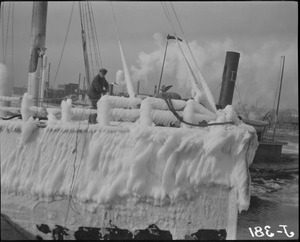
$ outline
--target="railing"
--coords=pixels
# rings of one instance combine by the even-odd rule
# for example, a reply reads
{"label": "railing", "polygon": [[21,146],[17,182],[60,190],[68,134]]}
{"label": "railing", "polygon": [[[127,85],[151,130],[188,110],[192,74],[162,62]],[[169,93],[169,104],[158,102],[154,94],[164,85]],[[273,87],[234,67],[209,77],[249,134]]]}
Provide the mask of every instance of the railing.
{"label": "railing", "polygon": [[283,133],[279,131],[281,130],[276,130],[275,135],[274,134],[274,130],[272,129],[267,129],[264,133],[262,139],[262,141],[267,142],[281,141],[286,139],[286,135]]}
{"label": "railing", "polygon": [[[135,122],[139,119],[139,124],[145,126],[159,125],[164,126],[173,126],[177,127],[181,125],[183,127],[190,128],[191,126],[180,122],[170,110],[165,100],[157,98],[148,97],[143,100],[139,98],[130,98],[105,95],[97,102],[98,109],[72,107],[72,102],[70,98],[66,101],[62,100],[61,108],[53,108],[36,107],[32,105],[32,97],[25,93],[22,99],[13,97],[0,97],[0,101],[4,99],[7,103],[12,101],[21,103],[21,107],[0,107],[0,111],[5,111],[12,112],[20,111],[23,120],[26,121],[31,116],[42,114],[50,119],[56,119],[60,116],[61,121],[65,122],[78,121],[78,117],[85,119],[88,115],[97,113],[99,125],[109,125],[112,121],[129,122]],[[207,122],[216,119],[217,115],[211,112],[201,105],[193,100],[184,101],[182,100],[172,100],[172,104],[176,112],[186,121],[190,123],[199,123],[203,121]]]}

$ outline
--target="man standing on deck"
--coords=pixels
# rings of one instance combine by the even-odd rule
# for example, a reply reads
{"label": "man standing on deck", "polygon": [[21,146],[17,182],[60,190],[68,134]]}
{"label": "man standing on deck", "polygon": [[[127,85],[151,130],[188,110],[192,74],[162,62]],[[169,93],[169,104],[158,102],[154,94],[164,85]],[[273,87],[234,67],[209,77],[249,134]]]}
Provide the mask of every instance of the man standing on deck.
{"label": "man standing on deck", "polygon": [[[89,89],[87,93],[87,94],[91,101],[93,110],[94,109],[97,109],[97,103],[101,97],[101,96],[106,94],[107,93],[109,89],[109,85],[105,77],[107,70],[102,68],[102,69],[99,70],[99,74],[95,76]],[[89,123],[95,124],[96,122],[97,114],[91,114],[89,117]]]}

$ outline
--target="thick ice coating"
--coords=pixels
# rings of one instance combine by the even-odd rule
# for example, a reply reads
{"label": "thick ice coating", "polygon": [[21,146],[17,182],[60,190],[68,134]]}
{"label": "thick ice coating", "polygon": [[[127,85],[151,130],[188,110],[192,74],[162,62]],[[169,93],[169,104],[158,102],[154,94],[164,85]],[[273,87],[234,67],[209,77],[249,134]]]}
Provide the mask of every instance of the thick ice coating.
{"label": "thick ice coating", "polygon": [[[230,105],[214,114],[193,101],[175,103],[178,114],[192,122],[205,120],[209,123],[232,122],[231,124],[202,127],[190,127],[178,128],[153,126],[157,121],[167,125],[178,122],[166,108],[165,100],[149,99],[141,101],[133,98],[122,103],[118,98],[107,97],[98,102],[98,124],[90,125],[85,122],[77,122],[71,121],[73,111],[70,102],[63,102],[61,121],[55,118],[56,110],[49,109],[46,128],[38,128],[38,122],[29,116],[30,103],[24,104],[23,112],[24,120],[0,121],[1,193],[9,198],[0,202],[9,206],[15,195],[16,202],[25,199],[51,202],[65,199],[71,196],[84,209],[87,219],[96,214],[98,222],[92,225],[89,221],[82,222],[82,216],[74,215],[77,219],[75,225],[101,226],[100,221],[105,220],[105,208],[114,211],[114,223],[123,228],[132,229],[138,226],[145,228],[156,220],[161,229],[168,229],[180,239],[184,229],[188,228],[187,223],[193,224],[191,231],[196,232],[199,228],[210,229],[235,228],[238,211],[248,209],[250,201],[250,177],[248,169],[253,159],[258,143],[255,129],[239,120]],[[114,119],[128,120],[136,122],[113,122]],[[128,107],[120,109],[121,105]],[[140,104],[140,110],[136,107]]]}
{"label": "thick ice coating", "polygon": [[[214,126],[198,129],[180,129],[164,127],[147,127],[133,124],[127,128],[123,127],[104,126],[95,132],[83,132],[89,128],[81,125],[79,140],[74,147],[76,135],[70,125],[66,128],[60,127],[59,131],[50,125],[46,129],[37,130],[33,121],[29,119],[22,127],[22,135],[17,148],[8,145],[7,136],[8,128],[1,132],[1,189],[15,192],[30,193],[34,195],[50,197],[57,195],[69,195],[70,184],[73,172],[72,163],[76,157],[80,160],[80,166],[77,171],[78,176],[74,183],[73,195],[81,202],[87,201],[100,204],[113,202],[117,198],[132,196],[153,198],[155,202],[160,203],[167,199],[173,202],[179,199],[192,199],[199,191],[197,186],[218,184],[230,187],[238,187],[238,202],[240,210],[249,208],[249,187],[250,177],[248,173],[248,168],[253,158],[257,144],[254,128],[245,124],[222,126]],[[75,154],[73,149],[77,149]]]}

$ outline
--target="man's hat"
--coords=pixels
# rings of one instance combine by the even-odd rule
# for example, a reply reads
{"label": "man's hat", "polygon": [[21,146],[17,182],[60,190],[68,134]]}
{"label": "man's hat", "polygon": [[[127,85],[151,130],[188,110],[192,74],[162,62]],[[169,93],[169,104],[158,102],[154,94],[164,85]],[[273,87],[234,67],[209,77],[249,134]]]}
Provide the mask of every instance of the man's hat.
{"label": "man's hat", "polygon": [[99,70],[100,73],[105,74],[108,72],[106,69],[103,68]]}

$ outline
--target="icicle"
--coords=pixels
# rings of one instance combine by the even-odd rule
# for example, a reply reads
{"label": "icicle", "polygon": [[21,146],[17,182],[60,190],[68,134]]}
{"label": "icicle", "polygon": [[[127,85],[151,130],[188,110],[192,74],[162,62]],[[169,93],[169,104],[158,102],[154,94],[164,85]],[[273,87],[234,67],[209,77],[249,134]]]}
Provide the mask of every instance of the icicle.
{"label": "icicle", "polygon": [[112,3],[111,2],[112,11],[114,19],[116,32],[118,37],[120,50],[122,61],[125,77],[126,87],[127,85],[127,90],[129,94],[130,98],[134,98],[135,96],[133,87],[129,72],[125,59],[121,44],[118,27],[114,11]]}
{"label": "icicle", "polygon": [[134,98],[135,97],[134,90],[130,75],[127,65],[122,48],[121,43],[119,40],[119,44],[121,55],[123,66],[125,77],[126,84],[128,93],[129,93],[130,98]]}
{"label": "icicle", "polygon": [[213,97],[204,79],[198,68],[198,73],[200,77],[200,83],[197,79],[183,52],[183,51],[177,39],[176,39],[178,45],[186,64],[189,76],[192,86],[192,95],[195,100],[199,103],[202,102],[205,106],[208,109],[214,113],[217,111],[215,105],[215,101],[214,103]]}
{"label": "icicle", "polygon": [[28,94],[29,93],[24,93],[22,100],[21,107],[21,113],[23,121],[27,121],[30,116],[32,116],[32,113],[30,109],[33,105],[33,99],[32,95]]}

